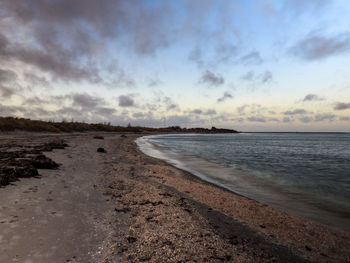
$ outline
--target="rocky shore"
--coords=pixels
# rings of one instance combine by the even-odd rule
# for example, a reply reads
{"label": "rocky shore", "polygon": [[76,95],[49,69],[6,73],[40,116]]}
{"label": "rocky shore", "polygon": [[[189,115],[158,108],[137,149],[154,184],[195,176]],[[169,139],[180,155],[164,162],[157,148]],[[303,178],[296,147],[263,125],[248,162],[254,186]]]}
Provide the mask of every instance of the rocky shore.
{"label": "rocky shore", "polygon": [[[43,145],[55,139],[71,146],[48,153],[44,152],[45,156],[60,164],[57,170],[39,170],[40,179],[23,179],[0,189],[0,197],[2,201],[0,208],[0,262],[42,262],[218,262],[350,262],[350,234],[345,232],[288,214],[268,206],[232,193],[208,183],[202,181],[190,174],[173,167],[162,161],[145,155],[138,150],[134,141],[139,135],[132,134],[92,133],[78,134],[44,135],[33,134],[0,136],[1,149],[9,148],[10,137],[21,145],[31,135],[31,142],[39,142]],[[32,234],[24,235],[21,231],[30,227],[35,230]],[[42,221],[41,225],[35,226],[35,222],[28,219],[32,217]],[[56,224],[68,226],[60,231],[54,230]],[[33,188],[35,183],[35,191],[23,193],[25,189]],[[34,240],[29,244],[23,245],[27,239]],[[15,158],[29,158],[27,151],[24,156]],[[105,151],[96,152],[99,147]],[[27,212],[26,207],[32,207]]]}
{"label": "rocky shore", "polygon": [[10,139],[0,140],[0,186],[3,186],[22,178],[34,177],[39,175],[37,169],[58,169],[58,164],[46,157],[42,151],[49,152],[55,149],[63,149],[68,146],[63,140],[48,137],[47,139],[37,138],[33,141],[29,139],[25,140],[13,137],[15,138]]}

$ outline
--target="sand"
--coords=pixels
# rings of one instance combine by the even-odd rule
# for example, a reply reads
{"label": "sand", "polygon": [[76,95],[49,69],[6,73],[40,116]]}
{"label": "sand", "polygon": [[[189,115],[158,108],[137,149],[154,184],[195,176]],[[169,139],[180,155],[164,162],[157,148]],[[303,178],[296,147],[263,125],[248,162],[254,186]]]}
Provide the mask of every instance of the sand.
{"label": "sand", "polygon": [[[40,177],[22,179],[0,189],[0,262],[181,262],[350,262],[350,237],[349,233],[295,216],[238,195],[200,180],[194,176],[171,166],[163,161],[145,155],[138,150],[134,141],[139,135],[129,134],[125,136],[110,133],[60,134],[29,134],[9,134],[0,136],[0,145],[5,142],[38,143],[59,137],[64,139],[70,147],[44,154],[54,161],[61,164],[58,170],[39,170]],[[103,147],[107,153],[97,153],[98,147]],[[93,139],[95,135],[103,136],[104,139]]]}

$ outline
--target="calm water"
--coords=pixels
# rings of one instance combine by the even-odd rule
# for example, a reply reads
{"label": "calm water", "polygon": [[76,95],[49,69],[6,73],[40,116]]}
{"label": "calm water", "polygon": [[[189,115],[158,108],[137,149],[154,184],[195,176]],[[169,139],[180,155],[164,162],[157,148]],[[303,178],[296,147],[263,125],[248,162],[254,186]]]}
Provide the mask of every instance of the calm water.
{"label": "calm water", "polygon": [[151,136],[139,138],[137,142],[141,150],[155,157],[164,159],[178,167],[191,172],[201,178],[253,199],[266,203],[286,211],[346,230],[350,232],[350,134],[320,133],[243,133],[241,134],[200,135],[173,135]]}

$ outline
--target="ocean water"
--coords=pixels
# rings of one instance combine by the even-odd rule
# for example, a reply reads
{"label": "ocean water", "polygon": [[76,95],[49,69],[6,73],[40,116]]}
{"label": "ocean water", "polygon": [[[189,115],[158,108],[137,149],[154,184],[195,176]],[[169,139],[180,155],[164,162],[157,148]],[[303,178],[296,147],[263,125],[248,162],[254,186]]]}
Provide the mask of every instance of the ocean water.
{"label": "ocean water", "polygon": [[218,185],[239,194],[273,206],[291,213],[342,229],[350,232],[350,133],[242,133],[238,134],[196,134],[147,136],[138,139],[137,144],[142,151],[151,156],[163,159],[178,167],[194,174],[202,179]]}

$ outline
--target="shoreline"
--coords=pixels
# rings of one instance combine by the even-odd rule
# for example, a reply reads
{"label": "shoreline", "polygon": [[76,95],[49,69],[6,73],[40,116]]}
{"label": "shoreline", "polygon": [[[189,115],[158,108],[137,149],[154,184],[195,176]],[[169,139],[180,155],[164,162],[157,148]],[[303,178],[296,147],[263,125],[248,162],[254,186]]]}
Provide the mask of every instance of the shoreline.
{"label": "shoreline", "polygon": [[[164,161],[146,155],[139,150],[134,140],[138,137],[151,134],[135,134],[127,133],[123,136],[119,133],[86,133],[82,134],[62,134],[54,135],[67,140],[69,147],[49,153],[48,157],[62,164],[57,171],[40,170],[41,178],[31,178],[20,181],[14,186],[0,188],[0,194],[8,195],[20,189],[17,197],[21,201],[27,194],[21,192],[24,184],[39,184],[47,181],[58,186],[52,189],[52,196],[58,195],[48,203],[52,207],[57,207],[57,214],[71,213],[60,203],[68,201],[74,207],[84,205],[81,209],[92,216],[89,220],[79,212],[78,218],[62,217],[54,219],[82,227],[85,231],[77,232],[72,230],[71,235],[61,237],[61,245],[55,248],[55,253],[35,262],[60,262],[69,258],[70,262],[78,262],[87,257],[86,249],[73,252],[75,258],[66,256],[74,251],[66,246],[73,237],[80,242],[82,247],[89,247],[89,255],[95,255],[85,262],[195,262],[348,262],[350,258],[350,234],[309,220],[300,218],[231,192],[172,166]],[[48,191],[40,185],[26,201],[28,206],[37,205],[43,211],[38,216],[45,217],[44,225],[50,226],[52,218],[46,218],[47,211],[38,200],[46,204]],[[0,211],[0,215],[20,214],[16,227],[9,228],[13,235],[19,235],[19,227],[24,224],[31,211],[11,210],[12,202]],[[11,241],[12,247],[7,243],[0,242],[7,254],[20,255],[25,259],[21,252],[20,239]],[[37,229],[36,238],[47,240],[45,245],[56,244],[56,236],[64,233],[52,233],[51,238],[47,232],[41,232]],[[92,240],[82,238],[83,232],[88,233],[99,232],[99,238]],[[40,250],[38,241],[34,238],[30,245],[32,251]],[[97,147],[104,147],[107,153],[96,153]],[[97,134],[104,136],[104,140],[97,140],[92,137]],[[90,197],[94,196],[94,203],[86,202]],[[30,135],[38,138],[43,135]],[[12,223],[8,220],[3,226]],[[66,182],[59,188],[62,180]],[[94,211],[100,211],[98,217]],[[64,186],[70,187],[68,192]]]}
{"label": "shoreline", "polygon": [[[248,186],[249,190],[250,185],[243,184],[242,187],[243,191],[239,192],[239,186],[235,188],[229,184],[231,182],[225,180],[221,181],[218,177],[214,176],[213,179],[211,176],[218,173],[217,170],[219,170],[220,174],[231,174],[240,173],[240,171],[235,171],[222,167],[215,163],[211,163],[210,161],[202,160],[198,157],[190,157],[182,156],[181,154],[173,152],[168,148],[157,144],[148,140],[145,135],[140,137],[135,140],[136,144],[143,154],[159,159],[170,165],[196,177],[204,183],[208,183],[212,185],[228,191],[236,195],[268,205],[284,212],[334,228],[341,231],[350,232],[349,223],[348,218],[338,217],[327,210],[323,210],[318,206],[315,207],[307,203],[295,203],[293,199],[289,199],[280,192],[278,190],[278,185],[261,184],[257,194],[257,192],[244,191],[244,186]],[[272,194],[275,198],[271,198],[271,195],[261,195],[261,191],[266,191],[266,190]],[[281,202],[275,202],[276,198],[279,198],[283,199],[285,203]],[[168,136],[166,135],[158,134],[157,136]],[[310,214],[310,210],[315,212]],[[182,134],[186,136],[188,134]],[[225,184],[226,181],[228,185]]]}

